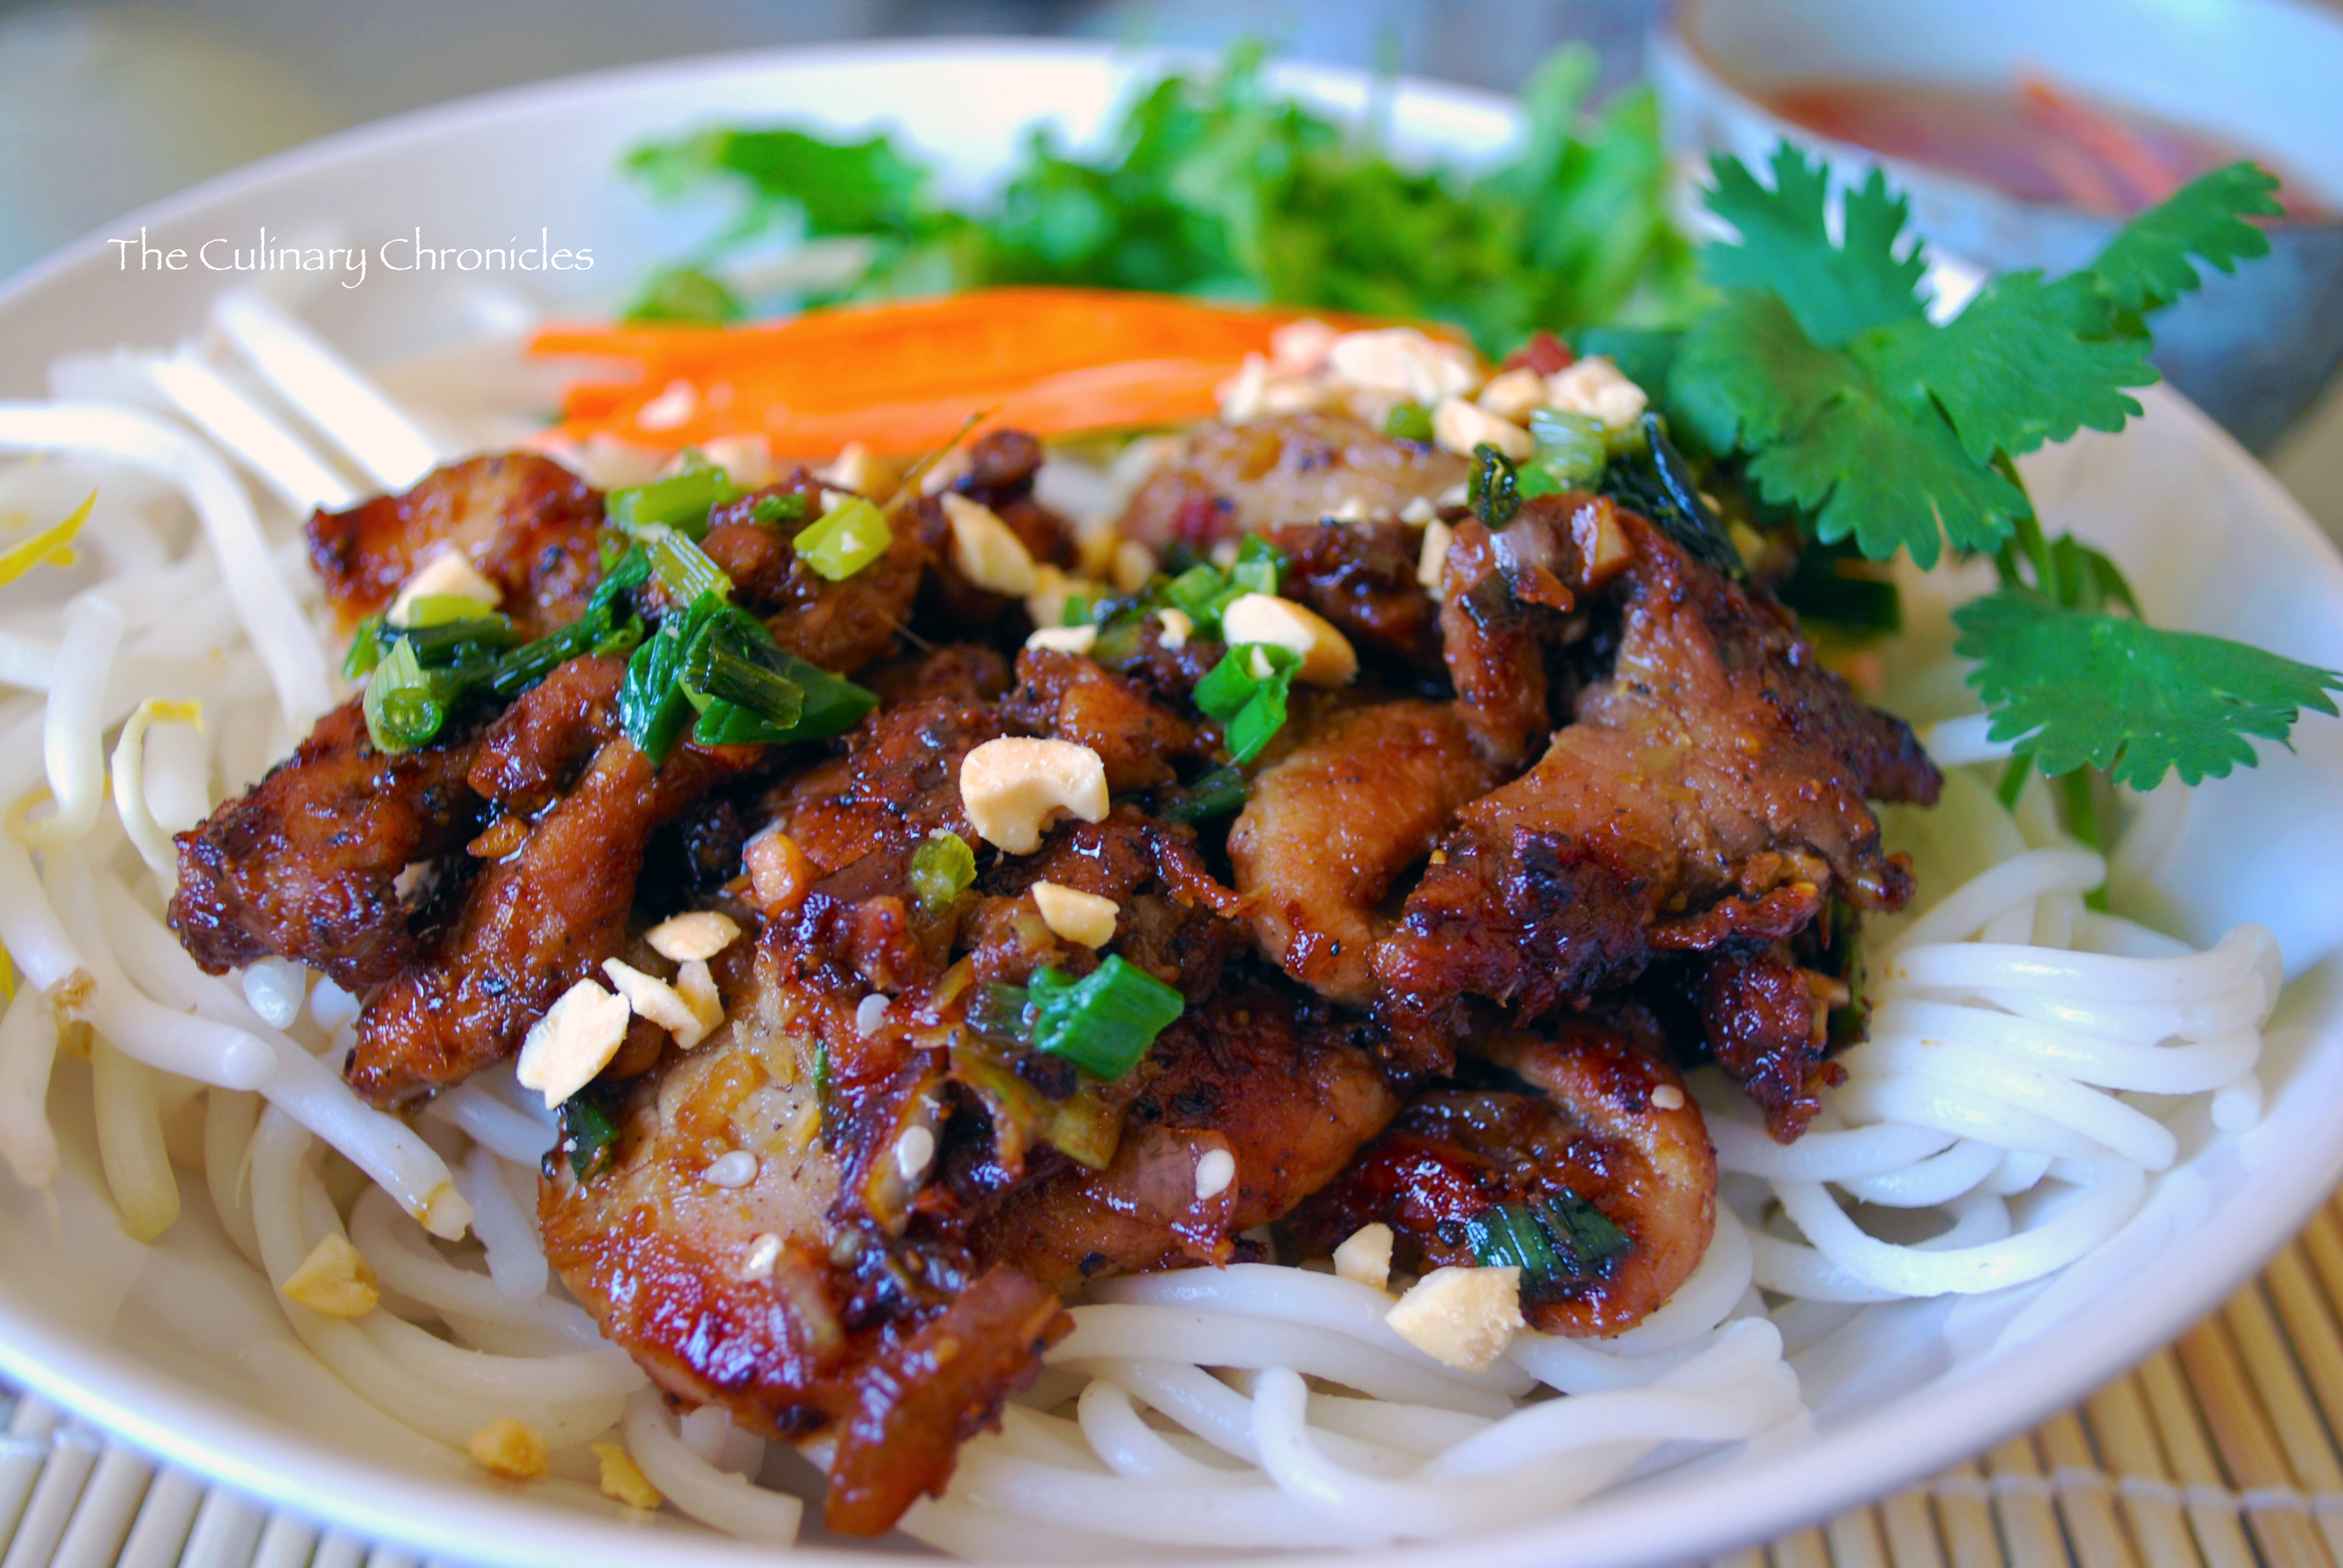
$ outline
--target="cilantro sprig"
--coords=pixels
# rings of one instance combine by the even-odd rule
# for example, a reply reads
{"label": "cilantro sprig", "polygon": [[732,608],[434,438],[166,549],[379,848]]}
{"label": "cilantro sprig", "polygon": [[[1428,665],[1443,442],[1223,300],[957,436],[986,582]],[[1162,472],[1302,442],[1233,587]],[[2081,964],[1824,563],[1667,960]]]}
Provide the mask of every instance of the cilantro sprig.
{"label": "cilantro sprig", "polygon": [[[1955,612],[1958,653],[1975,662],[1967,678],[1989,709],[1991,738],[2015,744],[2012,790],[2029,764],[2056,779],[2088,768],[2142,790],[2175,771],[2190,785],[2255,762],[2249,737],[2283,741],[2304,709],[2333,715],[2343,676],[2224,639],[2149,627],[2115,563],[2071,538],[2046,538],[2013,459],[2086,428],[2115,432],[2141,409],[2131,390],[2157,381],[2145,317],[2201,285],[2203,266],[2225,272],[2270,248],[2255,219],[2278,216],[2275,177],[2247,163],[2209,172],[2128,224],[2091,266],[2055,280],[2027,270],[1991,278],[1948,323],[1932,323],[1918,287],[1927,256],[1907,232],[1908,206],[1877,172],[1844,194],[1836,237],[1828,225],[1830,170],[1785,144],[1771,159],[1771,186],[1737,160],[1717,157],[1709,206],[1738,236],[1704,248],[1700,270],[1720,295],[1672,344],[1638,344],[1676,430],[1712,457],[1738,464],[1759,503],[1789,513],[1821,544],[1885,561],[1902,550],[1925,568],[1952,551],[1994,558],[2001,587]],[[2077,829],[2090,836],[2087,783],[2066,793]]]}

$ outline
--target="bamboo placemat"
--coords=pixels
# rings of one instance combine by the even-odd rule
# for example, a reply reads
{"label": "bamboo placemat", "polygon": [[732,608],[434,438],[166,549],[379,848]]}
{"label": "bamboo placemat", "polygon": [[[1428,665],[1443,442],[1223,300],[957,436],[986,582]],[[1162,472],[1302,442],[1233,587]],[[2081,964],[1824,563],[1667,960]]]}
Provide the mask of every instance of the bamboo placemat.
{"label": "bamboo placemat", "polygon": [[[2338,1195],[2256,1280],[2176,1342],[2070,1410],[1916,1488],[1774,1542],[1718,1559],[1710,1568],[2343,1568],[2343,1195]],[[0,1395],[0,1568],[428,1568],[411,1554],[320,1529],[152,1462],[42,1400]]]}

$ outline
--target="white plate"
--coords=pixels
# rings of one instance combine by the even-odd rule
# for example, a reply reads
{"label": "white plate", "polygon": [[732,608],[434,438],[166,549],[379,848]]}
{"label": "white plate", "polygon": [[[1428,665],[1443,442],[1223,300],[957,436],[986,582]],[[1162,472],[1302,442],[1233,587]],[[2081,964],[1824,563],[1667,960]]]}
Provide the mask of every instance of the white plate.
{"label": "white plate", "polygon": [[[1472,1543],[1478,1563],[1616,1568],[1694,1560],[1805,1523],[1966,1457],[2075,1399],[2182,1330],[2244,1279],[2302,1222],[2343,1171],[2343,724],[2308,719],[2293,755],[2199,791],[2182,843],[2154,883],[2174,929],[2202,940],[2247,918],[2276,930],[2296,978],[2268,1035],[2268,1120],[2242,1140],[2196,1141],[2129,1243],[2081,1276],[2012,1296],[1872,1309],[1862,1332],[1804,1363],[1815,1430],[1726,1468],[1661,1475],[1553,1523]],[[639,136],[738,116],[899,128],[964,187],[1000,166],[1031,116],[1048,114],[1079,136],[1095,126],[1131,78],[1131,65],[1086,46],[934,45],[745,56],[580,79],[457,105],[330,140],[206,186],[93,236],[0,294],[0,397],[39,396],[53,355],[180,338],[230,274],[139,272],[104,241],[146,234],[164,249],[328,230],[371,249],[421,225],[432,244],[485,246],[547,228],[556,246],[590,247],[598,266],[585,275],[383,275],[308,297],[307,316],[366,363],[454,347],[547,308],[606,305],[650,259],[670,254],[712,216],[657,210],[613,174],[618,154]],[[461,1562],[638,1564],[642,1533],[469,1477],[459,1460],[417,1455],[310,1362],[306,1392],[285,1395],[306,1355],[284,1331],[222,1351],[200,1329],[230,1304],[192,1261],[226,1246],[196,1191],[180,1227],[151,1251],[121,1237],[97,1189],[75,1075],[61,1070],[55,1109],[70,1147],[55,1211],[0,1178],[0,1371],[107,1424],[163,1458],[330,1524]],[[2148,416],[2120,439],[2090,437],[2027,466],[2052,527],[2074,527],[2118,556],[2158,620],[2246,638],[2298,658],[2343,668],[2343,564],[2267,474],[2178,399],[2151,392]],[[1403,147],[1481,156],[1501,143],[1511,121],[1501,102],[1461,91],[1409,87],[1393,121]],[[770,1553],[689,1532],[659,1530],[659,1559],[677,1563],[741,1562]],[[1303,71],[1288,82],[1338,106],[1363,102],[1362,79]],[[1343,1561],[1453,1563],[1453,1544],[1342,1556]]]}

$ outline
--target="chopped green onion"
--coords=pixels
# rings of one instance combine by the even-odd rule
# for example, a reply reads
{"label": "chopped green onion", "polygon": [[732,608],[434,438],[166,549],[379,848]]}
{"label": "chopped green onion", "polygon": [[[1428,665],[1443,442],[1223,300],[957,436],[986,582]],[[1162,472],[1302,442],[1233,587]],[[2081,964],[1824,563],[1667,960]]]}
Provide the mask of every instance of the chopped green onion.
{"label": "chopped green onion", "polygon": [[434,668],[473,662],[487,655],[512,648],[517,638],[509,619],[499,613],[464,620],[446,620],[408,628],[391,628],[399,640],[412,646],[420,663]]}
{"label": "chopped green onion", "polygon": [[1192,824],[1231,814],[1244,806],[1248,788],[1243,775],[1236,767],[1222,767],[1209,770],[1186,786],[1157,791],[1154,814],[1168,820]]}
{"label": "chopped green onion", "polygon": [[468,596],[448,594],[418,596],[406,606],[403,628],[420,628],[454,622],[489,618],[496,613],[493,605]]}
{"label": "chopped green onion", "polygon": [[656,764],[663,762],[679,742],[697,710],[680,688],[679,679],[690,644],[704,631],[709,620],[725,607],[712,592],[700,595],[684,611],[669,614],[630,657],[619,699],[620,721],[628,739]]}
{"label": "chopped green onion", "polygon": [[771,528],[785,522],[803,522],[809,509],[809,498],[801,492],[759,495],[750,505],[750,520],[760,527]]}
{"label": "chopped green onion", "polygon": [[1464,1223],[1464,1231],[1476,1261],[1483,1266],[1514,1266],[1521,1270],[1521,1292],[1525,1301],[1551,1300],[1561,1289],[1588,1278],[1604,1261],[1631,1248],[1632,1241],[1594,1204],[1567,1191],[1557,1197],[1538,1197],[1524,1204],[1494,1205],[1480,1211]]}
{"label": "chopped green onion", "polygon": [[1488,443],[1480,443],[1473,447],[1472,467],[1468,476],[1468,503],[1483,525],[1494,531],[1511,522],[1521,503],[1517,470],[1497,447]]}
{"label": "chopped green onion", "polygon": [[649,548],[650,569],[667,596],[678,605],[689,605],[706,594],[713,593],[719,600],[729,599],[732,585],[729,576],[689,538],[679,533],[671,533],[659,538]]}
{"label": "chopped green onion", "polygon": [[1434,437],[1431,410],[1421,403],[1403,402],[1393,407],[1386,417],[1383,433],[1391,438],[1425,444],[1433,443]]}
{"label": "chopped green onion", "polygon": [[1534,1210],[1553,1238],[1557,1252],[1568,1257],[1575,1272],[1583,1275],[1610,1257],[1631,1249],[1631,1239],[1593,1203],[1573,1192],[1564,1192],[1558,1198],[1542,1198],[1532,1202]]}
{"label": "chopped green onion", "polygon": [[858,497],[845,499],[797,535],[792,541],[796,551],[818,575],[830,581],[840,581],[857,574],[884,555],[893,543],[891,530],[883,514],[870,501]]}
{"label": "chopped green onion", "polygon": [[1176,576],[1164,585],[1163,598],[1188,615],[1200,628],[1217,628],[1220,614],[1242,590],[1232,590],[1224,574],[1207,563],[1199,563]]}
{"label": "chopped green onion", "polygon": [[405,752],[433,739],[446,720],[447,710],[428,673],[424,670],[411,641],[401,637],[391,644],[368,680],[361,706],[376,749],[387,753]]}
{"label": "chopped green onion", "polygon": [[706,533],[710,510],[717,505],[736,498],[737,493],[722,468],[708,467],[683,472],[646,485],[611,491],[606,498],[606,517],[610,526],[640,538],[660,529],[672,529],[697,538]]}
{"label": "chopped green onion", "polygon": [[619,596],[643,587],[650,574],[649,554],[636,545],[606,565],[605,576],[595,588],[579,617],[566,626],[512,651],[505,658],[490,686],[498,699],[508,699],[529,689],[563,663],[586,654],[603,655],[631,652],[643,639],[643,624],[630,615],[619,620]]}
{"label": "chopped green onion", "polygon": [[1036,1010],[1029,990],[1002,982],[990,982],[978,987],[966,1009],[966,1023],[980,1034],[1021,1044],[1031,1044]]}
{"label": "chopped green onion", "polygon": [[1224,722],[1228,747],[1236,763],[1251,762],[1285,724],[1290,685],[1302,659],[1293,650],[1272,644],[1246,644],[1232,648],[1194,688],[1193,699],[1200,711]]}
{"label": "chopped green onion", "polygon": [[718,616],[687,650],[679,683],[687,699],[704,716],[719,700],[749,711],[777,731],[786,732],[798,722],[802,711],[804,690],[799,684],[766,666],[756,640],[741,629],[742,624],[756,625],[753,618],[735,610]]}
{"label": "chopped green onion", "polygon": [[1249,534],[1240,545],[1236,558],[1228,573],[1230,584],[1242,591],[1276,596],[1282,575],[1290,564],[1282,551],[1257,534]]}
{"label": "chopped green onion", "polygon": [[921,909],[931,915],[950,907],[974,881],[976,871],[974,854],[965,840],[949,830],[938,829],[923,841],[913,854],[910,869],[910,881]]}
{"label": "chopped green onion", "polygon": [[1110,956],[1090,975],[1077,981],[1051,968],[1033,975],[1029,991],[1033,1004],[1032,1041],[1038,1050],[1064,1058],[1104,1080],[1118,1080],[1133,1070],[1158,1035],[1183,1014],[1186,1001],[1180,992],[1115,954]]}
{"label": "chopped green onion", "polygon": [[371,672],[379,663],[382,654],[381,639],[386,621],[381,615],[365,617],[353,634],[342,667],[342,675],[354,679]]}
{"label": "chopped green onion", "polygon": [[566,1101],[560,1108],[558,1151],[566,1156],[575,1179],[582,1182],[592,1179],[608,1167],[614,1154],[618,1132],[616,1122],[596,1100],[582,1092]]}
{"label": "chopped green onion", "polygon": [[1599,481],[1609,460],[1608,434],[1603,421],[1589,415],[1542,407],[1533,412],[1529,426],[1536,446],[1533,464],[1524,467],[1523,491],[1528,495],[1531,469],[1544,470],[1562,490],[1589,490]]}

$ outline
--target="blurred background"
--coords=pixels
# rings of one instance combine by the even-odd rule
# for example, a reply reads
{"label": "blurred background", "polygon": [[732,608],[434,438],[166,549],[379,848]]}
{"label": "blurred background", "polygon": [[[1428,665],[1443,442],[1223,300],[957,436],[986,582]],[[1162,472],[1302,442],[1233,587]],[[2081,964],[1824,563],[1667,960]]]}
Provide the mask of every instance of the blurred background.
{"label": "blurred background", "polygon": [[[557,75],[718,51],[899,36],[1011,34],[1219,49],[1243,35],[1268,37],[1289,57],[1407,73],[1509,92],[1552,45],[1576,39],[1601,59],[1600,94],[1644,75],[1651,34],[1669,11],[1669,0],[403,0],[396,5],[324,0],[0,0],[0,281],[118,215],[207,176],[335,130],[468,95]],[[2343,387],[2332,386],[2283,432],[2247,436],[2331,533],[2343,539]],[[2343,0],[2298,0],[2303,5],[2343,11]]]}

